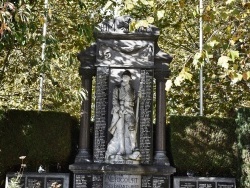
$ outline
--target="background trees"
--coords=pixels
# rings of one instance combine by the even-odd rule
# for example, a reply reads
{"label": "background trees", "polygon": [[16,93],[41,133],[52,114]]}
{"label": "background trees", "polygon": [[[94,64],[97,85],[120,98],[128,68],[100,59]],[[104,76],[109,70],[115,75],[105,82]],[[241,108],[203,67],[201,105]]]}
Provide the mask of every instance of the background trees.
{"label": "background trees", "polygon": [[[0,41],[0,106],[8,108],[29,109],[37,109],[39,90],[39,77],[41,73],[45,74],[43,101],[43,110],[67,111],[73,115],[79,115],[80,107],[80,102],[84,96],[84,92],[81,88],[81,83],[78,73],[79,63],[75,56],[93,41],[93,28],[105,18],[111,17],[115,14],[129,14],[139,20],[146,20],[136,24],[153,24],[160,28],[161,34],[159,41],[160,47],[174,57],[171,67],[172,74],[166,85],[168,114],[197,115],[199,111],[199,65],[204,64],[204,115],[209,116],[232,116],[236,108],[243,105],[249,105],[250,51],[249,26],[250,4],[243,0],[229,0],[225,1],[209,0],[204,0],[203,26],[204,38],[204,51],[199,53],[198,39],[199,33],[199,17],[198,0],[176,0],[170,1],[166,0],[152,1],[141,0],[109,1],[99,0],[95,1],[79,0],[49,0],[48,10],[44,11],[44,6],[42,1],[25,0],[13,1],[2,0],[0,4]],[[42,28],[44,21],[44,13],[48,18],[45,59],[44,64],[41,60]]]}
{"label": "background trees", "polygon": [[[43,110],[67,111],[73,115],[78,115],[80,110],[80,101],[82,97],[81,82],[78,73],[79,62],[76,58],[77,53],[82,49],[89,45],[92,40],[93,27],[100,21],[98,12],[103,4],[99,2],[89,1],[91,2],[73,1],[56,1],[58,0],[49,1],[48,10],[44,10],[44,1],[16,1],[12,3],[8,1],[1,1],[1,25],[3,29],[1,30],[0,59],[0,85],[1,89],[0,93],[1,103],[1,107],[24,109],[38,109],[39,83],[40,73],[45,75],[43,99]],[[43,42],[42,32],[44,20],[44,15],[47,15],[48,22],[46,40],[45,62],[41,61],[41,46]]]}
{"label": "background trees", "polygon": [[204,67],[204,114],[208,116],[230,116],[234,115],[235,109],[242,105],[249,106],[249,80],[250,76],[249,67],[250,63],[249,48],[250,44],[249,35],[249,26],[250,6],[249,2],[237,0],[218,1],[212,0],[203,0],[204,5],[203,16],[203,37],[204,43],[203,52],[199,54],[199,20],[200,16],[199,11],[199,1],[184,0],[174,1],[145,1],[127,0],[125,4],[126,11],[131,11],[133,15],[148,20],[154,20],[153,23],[161,29],[161,34],[159,42],[162,49],[171,54],[174,58],[171,64],[172,75],[170,80],[168,80],[166,86],[168,101],[167,106],[170,114],[195,115],[199,114],[199,70],[201,63]]}

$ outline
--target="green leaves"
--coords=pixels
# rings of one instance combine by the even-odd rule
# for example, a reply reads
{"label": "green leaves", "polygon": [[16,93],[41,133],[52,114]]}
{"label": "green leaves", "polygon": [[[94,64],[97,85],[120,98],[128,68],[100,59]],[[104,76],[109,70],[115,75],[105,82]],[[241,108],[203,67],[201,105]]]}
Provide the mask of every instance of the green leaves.
{"label": "green leaves", "polygon": [[146,27],[150,24],[156,25],[161,31],[158,44],[162,50],[174,57],[170,65],[171,76],[166,83],[168,114],[197,115],[199,110],[199,75],[200,67],[203,66],[203,75],[205,106],[205,115],[212,115],[227,116],[234,109],[250,100],[248,83],[250,79],[249,63],[250,59],[250,31],[250,14],[249,3],[235,0],[219,1],[204,1],[203,24],[203,52],[199,53],[199,12],[198,1],[187,0],[175,1],[167,1],[163,0],[157,1],[135,0],[115,1],[89,1],[85,0],[73,1],[63,1],[51,0],[49,4],[45,60],[43,65],[41,61],[42,27],[44,20],[44,3],[39,1],[32,1],[29,5],[26,0],[15,6],[11,3],[5,4],[1,0],[0,9],[0,20],[1,24],[0,31],[1,38],[0,45],[0,96],[1,104],[10,108],[31,109],[37,109],[39,85],[39,73],[44,72],[45,76],[43,106],[45,110],[52,110],[65,111],[75,115],[79,115],[81,102],[87,94],[81,88],[81,83],[78,73],[79,62],[76,57],[79,52],[94,41],[93,34],[94,27],[105,18],[110,18],[113,14],[107,15],[108,11],[119,13],[123,15],[130,15],[139,21],[132,22],[130,26],[130,32],[140,27]]}
{"label": "green leaves", "polygon": [[239,51],[231,50],[230,49],[229,53],[232,61],[235,62],[235,60],[239,58],[240,56],[239,55]]}
{"label": "green leaves", "polygon": [[172,86],[173,85],[171,80],[167,80],[165,85],[165,89],[166,91],[170,91],[170,90]]}
{"label": "green leaves", "polygon": [[228,61],[231,59],[227,56],[221,56],[218,60],[218,65],[219,65],[224,68],[227,69],[228,69],[229,65]]}
{"label": "green leaves", "polygon": [[176,78],[174,82],[176,86],[181,86],[181,84],[184,80],[188,80],[191,81],[192,79],[192,75],[189,71],[191,70],[187,67],[184,67]]}
{"label": "green leaves", "polygon": [[29,22],[29,18],[31,13],[30,5],[26,4],[22,5],[18,10],[18,12],[16,16],[15,17],[15,18],[18,22],[20,20],[22,22]]}
{"label": "green leaves", "polygon": [[227,0],[226,3],[227,5],[230,4],[236,0]]}
{"label": "green leaves", "polygon": [[[221,56],[218,60],[218,65],[225,69],[225,71],[222,77],[224,77],[228,76],[231,80],[231,84],[235,84],[243,79],[243,74],[239,72],[238,71],[239,67],[235,62],[239,57],[239,51],[231,50],[230,50],[228,54],[230,56]],[[249,79],[248,78],[248,76],[245,76],[245,80]]]}
{"label": "green leaves", "polygon": [[128,10],[132,10],[134,7],[134,2],[131,0],[126,0],[124,4],[125,4],[125,8]]}
{"label": "green leaves", "polygon": [[14,4],[13,4],[9,2],[5,2],[1,1],[0,8],[0,41],[3,36],[5,32],[9,31],[10,33],[11,29],[11,22],[13,18],[13,15],[15,11],[15,7]]}
{"label": "green leaves", "polygon": [[193,64],[195,68],[197,68],[201,66],[199,65],[203,62],[202,53],[199,52],[195,54],[193,60]]}
{"label": "green leaves", "polygon": [[165,13],[165,11],[164,10],[161,10],[157,11],[157,19],[159,20],[163,18]]}
{"label": "green leaves", "polygon": [[213,48],[214,47],[220,43],[216,40],[211,40],[213,41],[208,42],[208,45]]}
{"label": "green leaves", "polygon": [[[165,85],[168,92],[168,97],[173,99],[168,103],[170,111],[179,114],[185,114],[187,115],[197,113],[198,109],[197,105],[199,97],[199,74],[200,66],[203,65],[203,74],[204,94],[205,102],[204,106],[206,115],[222,115],[227,116],[229,111],[241,105],[246,101],[250,101],[250,97],[247,94],[250,88],[246,86],[249,81],[249,50],[246,49],[246,46],[250,46],[250,40],[249,29],[247,33],[246,28],[250,28],[249,21],[249,10],[245,9],[240,1],[214,2],[204,2],[203,29],[203,38],[204,44],[202,53],[198,52],[200,47],[198,45],[199,39],[198,33],[199,29],[198,10],[196,10],[197,2],[184,1],[180,5],[172,3],[166,5],[164,10],[167,12],[162,19],[165,21],[163,25],[167,26],[162,28],[162,34],[160,38],[161,47],[174,56],[171,66],[172,75]],[[192,105],[188,106],[189,101],[197,101]],[[184,72],[183,66],[190,69]],[[175,107],[174,111],[171,107]]]}

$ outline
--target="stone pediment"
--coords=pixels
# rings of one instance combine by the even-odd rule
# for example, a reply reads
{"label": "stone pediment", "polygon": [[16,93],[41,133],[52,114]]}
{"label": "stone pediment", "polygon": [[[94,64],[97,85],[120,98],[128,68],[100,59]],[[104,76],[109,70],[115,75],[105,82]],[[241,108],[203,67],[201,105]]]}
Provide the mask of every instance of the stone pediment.
{"label": "stone pediment", "polygon": [[148,25],[148,27],[141,27],[134,30],[130,32],[130,26],[135,20],[129,16],[121,16],[110,20],[106,20],[102,22],[96,26],[94,34],[96,38],[96,42],[79,53],[78,58],[81,63],[80,73],[82,69],[94,69],[101,66],[116,67],[138,67],[151,68],[155,67],[156,71],[162,73],[167,76],[169,72],[169,65],[172,59],[172,57],[166,53],[161,50],[158,46],[157,41],[160,34],[159,29],[152,25]]}

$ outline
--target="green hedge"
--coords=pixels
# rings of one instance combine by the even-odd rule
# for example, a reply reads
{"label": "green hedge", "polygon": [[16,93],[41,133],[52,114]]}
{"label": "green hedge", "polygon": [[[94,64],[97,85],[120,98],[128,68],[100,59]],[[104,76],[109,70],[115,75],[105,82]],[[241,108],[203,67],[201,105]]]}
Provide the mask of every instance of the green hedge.
{"label": "green hedge", "polygon": [[240,181],[240,185],[242,188],[249,187],[250,187],[250,108],[242,108],[238,110],[238,115],[236,121],[238,125],[237,132],[238,138],[238,142],[240,161],[240,177],[241,175]]}
{"label": "green hedge", "polygon": [[192,117],[176,116],[172,116],[170,119],[171,150],[173,162],[173,165],[176,167],[178,175],[186,175],[188,171],[193,171],[196,175],[203,176],[210,175],[208,176],[232,177],[236,177],[238,168],[238,160],[237,141],[235,131],[236,133],[236,124],[234,119],[211,118],[201,117]]}
{"label": "green hedge", "polygon": [[[170,116],[170,133],[169,152],[172,165],[176,167],[177,171],[176,175],[186,175],[187,171],[193,171],[195,175],[204,176],[237,177],[241,182],[241,187],[250,187],[250,109],[239,109],[237,120],[228,118],[187,117],[185,116]],[[40,164],[44,165],[49,171],[53,171],[57,163],[61,164],[64,171],[68,171],[68,164],[73,163],[76,152],[76,147],[78,143],[78,122],[68,114],[64,113],[54,112],[22,111],[16,110],[10,110],[6,111],[0,111],[0,188],[2,186],[1,181],[4,180],[6,172],[17,171],[20,166],[19,156],[27,155],[25,162],[27,165],[27,171],[36,171]]]}
{"label": "green hedge", "polygon": [[75,148],[78,142],[75,132],[75,128],[77,128],[77,121],[68,114],[64,113],[54,112],[23,111],[16,110],[10,110],[6,111],[0,111],[0,177],[4,178],[6,172],[15,171],[19,169],[21,160],[20,162],[19,156],[26,156],[25,162],[27,165],[27,171],[36,171],[40,164],[41,165],[45,166],[47,171],[51,171],[55,170],[57,163],[60,163],[62,170],[68,170],[68,164],[72,162],[72,156],[74,156]]}

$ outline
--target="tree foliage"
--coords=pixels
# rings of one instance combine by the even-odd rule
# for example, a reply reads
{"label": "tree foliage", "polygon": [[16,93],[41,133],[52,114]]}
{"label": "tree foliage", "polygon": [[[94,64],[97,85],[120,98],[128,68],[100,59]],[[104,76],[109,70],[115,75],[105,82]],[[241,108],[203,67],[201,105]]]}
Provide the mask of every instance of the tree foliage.
{"label": "tree foliage", "polygon": [[[169,1],[165,0],[159,1],[131,0],[125,1],[125,11],[132,12],[133,15],[141,19],[148,20],[154,20],[153,24],[157,26],[161,29],[161,35],[159,41],[161,48],[172,55],[175,58],[171,64],[172,77],[166,83],[167,97],[169,113],[174,114],[197,115],[199,111],[200,86],[199,82],[200,68],[203,67],[203,76],[204,114],[209,116],[229,116],[234,115],[234,110],[243,105],[249,106],[250,96],[249,98],[250,62],[249,57],[250,37],[249,31],[250,15],[250,3],[245,1],[235,0],[220,1],[212,0],[203,1],[203,10],[201,15],[199,8],[199,1],[183,0]],[[199,47],[199,25],[200,17],[202,17],[203,23],[203,50],[200,54]]]}
{"label": "tree foliage", "polygon": [[[1,29],[0,58],[0,98],[2,107],[24,109],[38,109],[38,104],[40,77],[41,73],[45,75],[43,98],[43,110],[65,111],[75,115],[79,114],[82,97],[81,81],[78,72],[79,63],[76,56],[79,52],[93,41],[93,27],[102,20],[99,15],[99,11],[103,3],[94,1],[62,1],[54,0],[49,2],[47,11],[44,7],[44,2],[38,1],[21,1],[13,3],[6,1],[1,1]],[[45,61],[41,61],[41,44],[46,41]],[[47,34],[45,39],[42,37],[44,20],[47,15]]]}
{"label": "tree foliage", "polygon": [[[208,116],[231,116],[236,108],[243,105],[248,106],[250,99],[249,94],[250,64],[249,59],[250,40],[249,23],[250,3],[244,0],[229,0],[225,1],[211,0],[204,0],[204,8],[201,16],[200,13],[198,0],[148,0],[122,0],[110,1],[100,0],[94,1],[88,0],[50,0],[47,11],[42,1],[24,0],[15,1],[1,0],[0,7],[0,89],[1,107],[25,109],[36,109],[38,102],[40,73],[45,75],[43,102],[43,110],[50,110],[65,111],[75,115],[79,114],[82,97],[81,83],[78,73],[79,62],[76,58],[77,53],[93,42],[93,28],[105,18],[128,14],[138,20],[144,20],[135,23],[134,27],[149,24],[154,24],[162,31],[158,42],[162,49],[174,57],[171,67],[172,75],[166,83],[168,114],[197,115],[199,111],[199,81],[200,67],[203,66],[204,104],[204,114]],[[45,20],[43,15],[47,16],[47,27],[45,61],[41,61],[41,46],[44,41],[42,34],[43,25]],[[202,53],[199,52],[199,21],[202,15],[203,25],[203,39],[204,43]]]}

